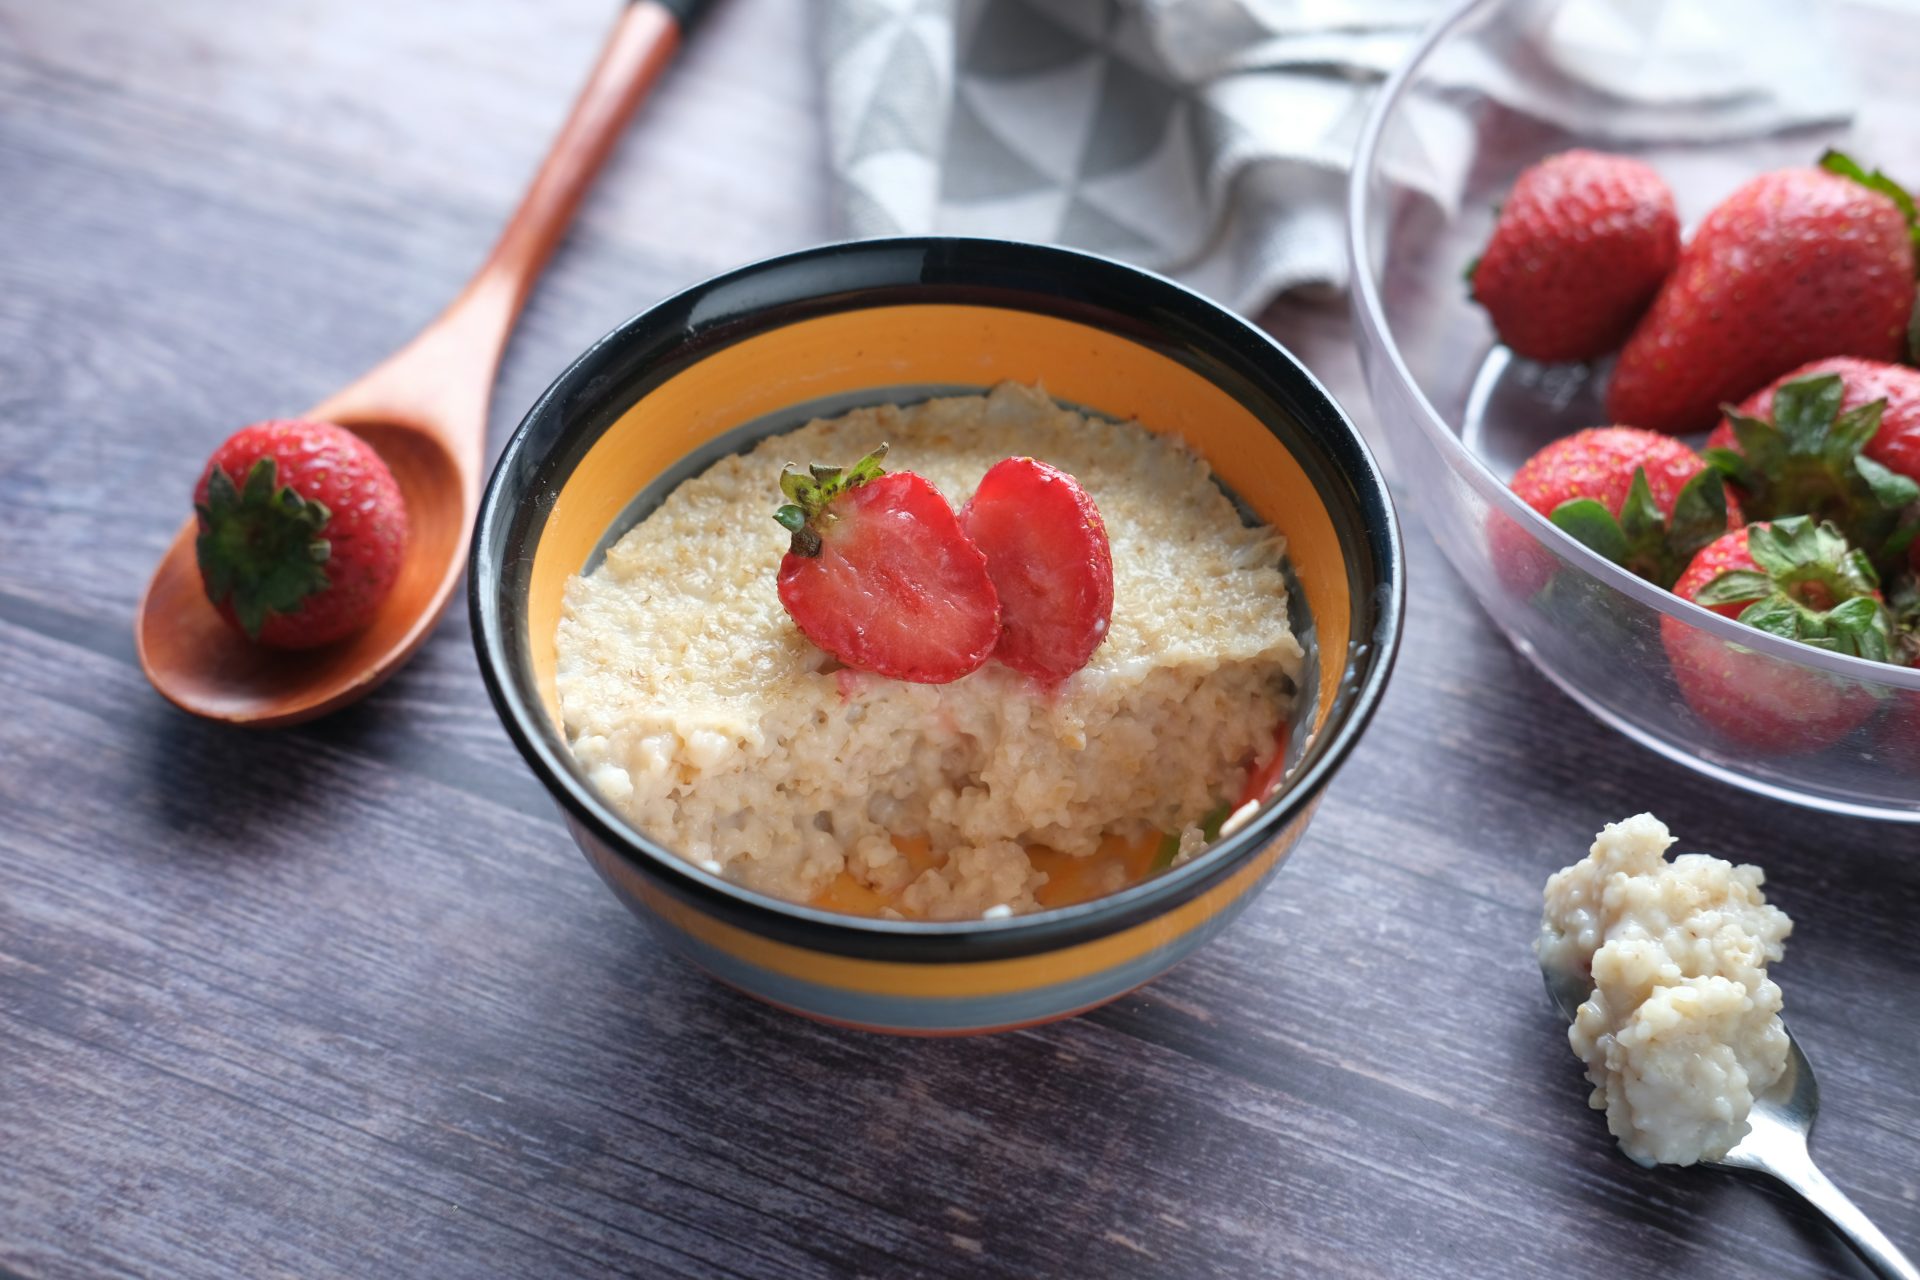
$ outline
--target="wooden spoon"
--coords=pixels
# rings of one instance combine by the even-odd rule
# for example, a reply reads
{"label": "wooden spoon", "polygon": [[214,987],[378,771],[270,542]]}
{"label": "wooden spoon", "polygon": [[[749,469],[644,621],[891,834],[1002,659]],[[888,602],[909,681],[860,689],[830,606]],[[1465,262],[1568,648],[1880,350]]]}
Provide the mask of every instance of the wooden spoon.
{"label": "wooden spoon", "polygon": [[136,641],[141,666],[154,687],[173,704],[202,717],[257,727],[291,724],[340,708],[367,694],[408,659],[429,634],[460,581],[478,501],[492,383],[509,334],[529,292],[627,121],[674,53],[702,0],[642,0],[630,4],[608,39],[596,66],[526,194],[484,265],[447,309],[401,350],[303,416],[346,426],[374,447],[395,475],[409,508],[410,540],[397,584],[368,628],[331,646],[303,652],[276,651],[253,644],[225,624],[208,600],[198,572],[193,518],[183,525],[152,577],[137,610]]}

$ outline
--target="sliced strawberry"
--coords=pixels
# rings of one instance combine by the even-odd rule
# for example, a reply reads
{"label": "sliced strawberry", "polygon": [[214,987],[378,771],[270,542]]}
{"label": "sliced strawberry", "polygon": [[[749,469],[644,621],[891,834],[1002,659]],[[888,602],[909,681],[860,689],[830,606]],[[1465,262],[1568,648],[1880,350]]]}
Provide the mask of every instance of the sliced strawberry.
{"label": "sliced strawberry", "polygon": [[[1815,647],[1885,662],[1891,653],[1891,624],[1872,565],[1832,526],[1796,516],[1726,534],[1703,550],[1673,587],[1675,594],[1756,628]],[[1835,743],[1872,715],[1879,700],[1873,688],[1785,662],[1722,640],[1676,617],[1662,619],[1662,637],[1677,684],[1697,714],[1733,741],[1765,753],[1788,754],[1818,750]]]}
{"label": "sliced strawberry", "polygon": [[1084,666],[1107,632],[1113,603],[1112,558],[1104,524],[1094,501],[1070,474],[1029,457],[1011,457],[988,470],[960,516],[960,524],[983,552],[1001,604],[1001,634],[994,656],[1009,667],[1043,681],[1060,682]]}
{"label": "sliced strawberry", "polygon": [[778,572],[777,590],[784,607],[807,638],[849,667],[893,678],[929,684],[949,683],[979,668],[991,652],[1000,632],[1000,606],[982,554],[964,532],[948,502],[930,482],[910,472],[882,473],[883,446],[848,470],[814,465],[806,475],[790,469],[782,477],[782,490],[791,501],[775,516],[794,536]]}

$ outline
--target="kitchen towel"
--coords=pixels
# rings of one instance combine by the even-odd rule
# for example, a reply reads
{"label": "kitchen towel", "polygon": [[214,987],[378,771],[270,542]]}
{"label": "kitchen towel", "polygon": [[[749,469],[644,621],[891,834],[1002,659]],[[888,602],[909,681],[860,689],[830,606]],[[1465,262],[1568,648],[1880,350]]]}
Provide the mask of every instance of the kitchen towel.
{"label": "kitchen towel", "polygon": [[[1434,0],[822,0],[819,40],[837,218],[848,236],[939,232],[1065,243],[1164,271],[1249,313],[1289,288],[1345,286],[1345,185],[1353,151],[1375,89],[1450,5]],[[1818,6],[1802,0],[1522,0],[1475,6],[1476,39],[1450,42],[1431,83],[1464,87],[1592,137],[1701,140],[1845,118],[1851,102]],[[1405,109],[1419,116],[1388,160],[1395,180],[1451,207],[1473,155],[1472,124],[1457,100],[1438,90],[1409,99]]]}

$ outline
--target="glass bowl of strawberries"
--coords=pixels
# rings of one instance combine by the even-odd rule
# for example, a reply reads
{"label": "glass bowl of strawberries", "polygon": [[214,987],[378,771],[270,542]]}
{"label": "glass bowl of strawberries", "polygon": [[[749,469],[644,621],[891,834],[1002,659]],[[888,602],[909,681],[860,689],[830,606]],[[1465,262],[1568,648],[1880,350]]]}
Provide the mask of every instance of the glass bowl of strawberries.
{"label": "glass bowl of strawberries", "polygon": [[1748,790],[1831,811],[1920,823],[1920,384],[1914,203],[1881,164],[1920,183],[1920,139],[1902,47],[1920,48],[1920,24],[1867,4],[1621,5],[1592,0],[1472,0],[1432,30],[1378,96],[1358,149],[1349,205],[1355,333],[1393,475],[1449,559],[1500,629],[1544,674],[1604,722],[1675,761]]}

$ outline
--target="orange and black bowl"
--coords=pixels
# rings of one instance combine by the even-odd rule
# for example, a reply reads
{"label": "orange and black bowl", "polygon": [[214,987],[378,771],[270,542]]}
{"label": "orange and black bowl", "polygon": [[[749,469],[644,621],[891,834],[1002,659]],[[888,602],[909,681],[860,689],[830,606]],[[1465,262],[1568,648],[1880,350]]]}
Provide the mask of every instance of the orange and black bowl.
{"label": "orange and black bowl", "polygon": [[[1352,423],[1315,378],[1268,335],[1195,293],[1145,271],[1064,249],[978,239],[908,238],[831,245],[751,265],[690,289],[629,320],[590,348],[543,393],[510,440],[485,492],[473,546],[470,603],[479,666],[507,731],[560,808],[582,850],[613,891],[670,946],[727,983],[800,1014],[859,1027],[920,1035],[983,1032],[1045,1021],[1091,1008],[1153,979],[1226,927],[1271,877],[1302,834],[1328,782],[1357,741],[1384,691],[1400,635],[1404,591],[1401,541],[1384,479]],[[1285,534],[1292,582],[1291,620],[1310,657],[1290,735],[1291,766],[1246,823],[1183,865],[1091,902],[1003,919],[940,923],[852,916],[766,897],[701,869],[630,824],[598,796],[569,750],[555,692],[555,636],[565,585],[682,480],[770,435],[852,407],[984,390],[1007,379],[1040,384],[1062,404],[1177,435],[1204,456],[1241,509]]]}

